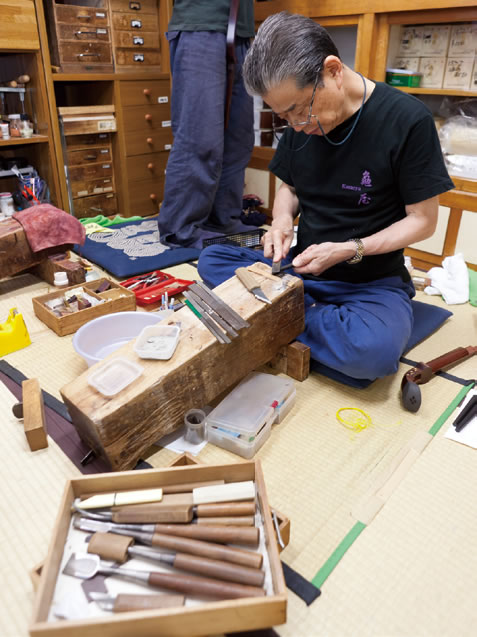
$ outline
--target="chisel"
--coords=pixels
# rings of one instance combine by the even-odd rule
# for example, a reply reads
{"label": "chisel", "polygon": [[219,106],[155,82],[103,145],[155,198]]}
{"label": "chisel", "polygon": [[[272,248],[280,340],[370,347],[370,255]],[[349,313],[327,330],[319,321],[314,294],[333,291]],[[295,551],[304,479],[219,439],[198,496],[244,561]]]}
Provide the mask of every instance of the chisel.
{"label": "chisel", "polygon": [[213,504],[204,504],[196,505],[171,503],[168,499],[164,502],[147,505],[134,505],[122,507],[112,512],[112,521],[118,523],[191,523],[195,518],[206,519],[212,517],[232,517],[253,516],[255,512],[255,502],[237,502]]}
{"label": "chisel", "polygon": [[88,543],[88,553],[99,555],[103,559],[124,563],[130,558],[143,558],[168,565],[174,568],[217,579],[255,586],[262,586],[265,575],[264,571],[227,562],[178,552],[163,552],[153,548],[134,545],[134,537],[122,536],[101,532],[95,532]]}
{"label": "chisel", "polygon": [[248,291],[252,293],[257,299],[268,304],[271,304],[271,302],[261,289],[259,285],[256,281],[254,277],[248,271],[245,267],[241,267],[235,270],[235,274]]}
{"label": "chisel", "polygon": [[[120,535],[125,535],[133,538],[142,544],[185,553],[216,559],[254,568],[260,568],[263,558],[261,554],[249,550],[226,546],[211,542],[156,533],[154,525],[143,525],[150,528],[146,531],[132,530],[126,525],[120,525],[81,518],[74,520],[73,524],[75,528],[85,531],[92,532],[100,531],[114,533]],[[205,527],[195,527],[200,529]]]}

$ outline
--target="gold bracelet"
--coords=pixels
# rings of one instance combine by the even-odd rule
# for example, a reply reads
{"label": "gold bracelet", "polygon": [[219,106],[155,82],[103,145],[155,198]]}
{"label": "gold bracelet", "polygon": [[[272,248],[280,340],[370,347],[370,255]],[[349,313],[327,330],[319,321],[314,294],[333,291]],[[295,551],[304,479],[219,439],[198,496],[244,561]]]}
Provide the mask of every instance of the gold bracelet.
{"label": "gold bracelet", "polygon": [[364,245],[361,239],[357,238],[351,238],[353,239],[349,239],[349,241],[353,241],[355,243],[356,247],[356,252],[354,256],[348,260],[345,263],[352,264],[360,263],[364,255],[365,250]]}

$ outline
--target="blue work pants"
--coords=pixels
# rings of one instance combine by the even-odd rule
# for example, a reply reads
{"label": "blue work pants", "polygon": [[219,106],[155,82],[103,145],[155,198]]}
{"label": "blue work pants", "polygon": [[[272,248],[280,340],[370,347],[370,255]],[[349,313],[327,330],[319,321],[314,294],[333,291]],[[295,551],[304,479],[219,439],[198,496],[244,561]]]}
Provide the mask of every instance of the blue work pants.
{"label": "blue work pants", "polygon": [[203,239],[233,232],[249,230],[240,220],[244,187],[244,176],[253,146],[253,100],[245,91],[241,74],[241,67],[249,45],[249,39],[238,38],[235,45],[237,58],[228,126],[224,131],[224,121],[227,73],[226,66],[226,35],[218,32],[184,32],[168,32],[172,77],[171,117],[174,140],[167,166],[164,197],[159,216],[159,229],[161,241],[165,244],[201,248]]}
{"label": "blue work pants", "polygon": [[[411,299],[415,292],[412,285],[395,276],[360,284],[335,281],[303,279],[305,295],[305,330],[297,339],[311,348],[311,359],[337,372],[334,376],[338,380],[340,374],[356,379],[372,380],[397,372],[399,359],[405,349],[410,337],[413,325],[413,314]],[[271,264],[271,260],[264,257],[262,251],[223,245],[212,245],[201,252],[198,267],[199,273],[203,280],[214,287],[233,276],[237,268],[258,261]],[[292,259],[290,255],[284,263]]]}

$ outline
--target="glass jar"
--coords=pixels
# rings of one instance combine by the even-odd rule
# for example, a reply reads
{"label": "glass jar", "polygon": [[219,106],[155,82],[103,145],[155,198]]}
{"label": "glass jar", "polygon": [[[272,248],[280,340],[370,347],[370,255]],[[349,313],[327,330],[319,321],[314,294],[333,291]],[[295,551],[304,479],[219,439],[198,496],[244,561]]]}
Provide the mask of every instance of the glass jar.
{"label": "glass jar", "polygon": [[0,217],[11,217],[15,213],[15,209],[12,194],[9,192],[2,192],[0,195]]}
{"label": "glass jar", "polygon": [[20,114],[11,114],[10,116],[9,114],[10,126],[10,136],[13,137],[19,137],[21,136],[20,127]]}
{"label": "glass jar", "polygon": [[33,124],[31,123],[27,114],[20,114],[20,131],[21,137],[26,138],[31,138],[33,134],[34,129],[33,128]]}

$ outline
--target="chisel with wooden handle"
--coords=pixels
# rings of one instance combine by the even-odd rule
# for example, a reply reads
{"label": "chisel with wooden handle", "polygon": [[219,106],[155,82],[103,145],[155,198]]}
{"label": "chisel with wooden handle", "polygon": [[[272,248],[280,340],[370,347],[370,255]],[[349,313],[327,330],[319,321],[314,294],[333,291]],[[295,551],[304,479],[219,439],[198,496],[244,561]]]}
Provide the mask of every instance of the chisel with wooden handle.
{"label": "chisel with wooden handle", "polygon": [[111,611],[115,613],[142,610],[161,609],[182,606],[184,605],[184,595],[164,594],[130,594],[122,593],[115,595],[94,591],[90,591],[89,595],[92,601],[96,602],[103,610]]}
{"label": "chisel with wooden handle", "polygon": [[[218,543],[182,537],[155,532],[155,525],[141,525],[148,530],[131,529],[132,525],[118,525],[111,523],[82,518],[74,520],[74,527],[81,530],[90,532],[103,531],[131,537],[143,544],[180,552],[221,560],[260,569],[263,558],[261,554],[249,550],[226,546]],[[194,527],[208,529],[215,527],[205,527]]]}
{"label": "chisel with wooden handle", "polygon": [[136,569],[129,569],[103,562],[97,555],[89,554],[73,553],[63,569],[64,574],[83,579],[89,579],[99,574],[122,577],[150,586],[168,589],[188,594],[213,597],[219,599],[228,599],[248,597],[260,597],[266,594],[264,589],[257,587],[221,581],[210,578],[206,578],[198,576],[145,571]]}
{"label": "chisel with wooden handle", "polygon": [[163,552],[151,547],[134,545],[134,537],[118,535],[107,532],[95,532],[88,543],[88,553],[99,555],[103,559],[120,563],[124,563],[131,557],[143,558],[165,564],[171,567],[216,579],[228,581],[255,586],[263,586],[265,574],[262,570],[219,560],[188,554],[176,552]]}
{"label": "chisel with wooden handle", "polygon": [[259,284],[253,276],[248,271],[245,267],[241,267],[235,270],[236,275],[240,281],[246,288],[250,292],[259,300],[268,304],[271,304],[271,302],[262,290]]}
{"label": "chisel with wooden handle", "polygon": [[185,523],[192,522],[195,518],[253,516],[255,512],[255,502],[238,502],[214,504],[202,504],[198,505],[182,504],[178,498],[171,500],[168,496],[164,496],[163,502],[145,505],[141,504],[122,507],[112,511],[112,521],[118,523]]}

